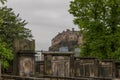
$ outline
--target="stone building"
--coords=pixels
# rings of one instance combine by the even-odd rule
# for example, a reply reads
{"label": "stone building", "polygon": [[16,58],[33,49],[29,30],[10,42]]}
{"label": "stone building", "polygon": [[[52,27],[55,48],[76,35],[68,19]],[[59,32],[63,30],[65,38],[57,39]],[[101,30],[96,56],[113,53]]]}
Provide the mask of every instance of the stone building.
{"label": "stone building", "polygon": [[67,47],[69,52],[70,51],[74,50],[74,48],[82,45],[82,37],[81,33],[78,32],[80,31],[75,31],[73,27],[72,30],[66,29],[68,30],[61,32],[63,33],[59,33],[52,39],[51,43],[52,43],[50,47],[49,46],[49,51],[60,51],[58,50],[62,47],[66,47],[65,48]]}

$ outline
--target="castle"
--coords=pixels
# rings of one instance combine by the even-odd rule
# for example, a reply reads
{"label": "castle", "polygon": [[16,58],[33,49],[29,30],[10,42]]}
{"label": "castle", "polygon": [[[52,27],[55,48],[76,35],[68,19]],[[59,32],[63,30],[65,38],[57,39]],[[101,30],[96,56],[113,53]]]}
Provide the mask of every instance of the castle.
{"label": "castle", "polygon": [[53,38],[51,43],[53,44],[49,47],[49,51],[60,51],[58,50],[62,47],[67,47],[68,48],[68,52],[69,51],[75,50],[73,49],[82,45],[82,36],[80,32],[79,31],[75,31],[73,27],[72,30],[66,29],[68,30],[61,32],[63,33],[59,33]]}

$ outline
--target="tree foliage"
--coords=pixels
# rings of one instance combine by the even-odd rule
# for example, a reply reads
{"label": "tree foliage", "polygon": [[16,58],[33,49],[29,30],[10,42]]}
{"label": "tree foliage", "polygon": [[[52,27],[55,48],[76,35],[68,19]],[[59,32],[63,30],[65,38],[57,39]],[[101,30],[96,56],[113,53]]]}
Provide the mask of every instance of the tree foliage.
{"label": "tree foliage", "polygon": [[120,0],[73,0],[72,2],[71,0],[69,12],[74,16],[74,23],[79,26],[81,33],[82,31],[83,37],[83,45],[81,49],[82,50],[80,54],[82,56],[89,56],[96,57],[100,59],[116,59],[120,60]]}
{"label": "tree foliage", "polygon": [[0,1],[3,5],[7,0],[0,0]]}
{"label": "tree foliage", "polygon": [[32,37],[31,30],[28,29],[24,27],[27,23],[26,21],[21,19],[19,16],[19,14],[17,15],[15,15],[14,10],[13,12],[12,8],[2,7],[0,7],[0,61],[2,61],[2,65],[5,67],[9,66],[8,65],[8,62],[13,59],[13,49],[14,51],[13,46],[14,39],[27,39]]}
{"label": "tree foliage", "polygon": [[32,37],[31,30],[28,29],[24,27],[27,23],[26,22],[26,21],[21,19],[19,16],[19,15],[20,14],[16,15],[15,14],[12,9],[12,8],[3,7],[1,8],[0,9],[1,20],[2,18],[1,22],[0,27],[0,37],[1,37],[3,41],[7,42],[11,47],[12,45],[12,41],[13,43],[14,39],[19,39],[20,38],[21,39],[28,38]]}
{"label": "tree foliage", "polygon": [[10,60],[11,61],[13,58],[12,50],[8,47],[6,43],[0,40],[0,61],[2,64],[2,66],[6,68],[8,65]]}

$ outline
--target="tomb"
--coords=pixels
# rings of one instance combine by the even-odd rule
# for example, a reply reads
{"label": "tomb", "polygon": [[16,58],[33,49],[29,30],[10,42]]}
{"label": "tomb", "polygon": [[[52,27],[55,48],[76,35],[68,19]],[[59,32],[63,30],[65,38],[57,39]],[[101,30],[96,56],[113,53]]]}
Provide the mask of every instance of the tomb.
{"label": "tomb", "polygon": [[72,75],[72,69],[71,65],[73,65],[71,63],[73,60],[72,61],[73,57],[73,53],[71,52],[64,52],[66,53],[62,52],[43,52],[44,56],[44,66],[45,64],[44,69],[44,75],[54,76],[67,77]]}
{"label": "tomb", "polygon": [[98,69],[99,75],[97,76],[102,77],[114,77],[115,75],[115,62],[112,60],[101,60],[103,61],[99,61],[99,67]]}
{"label": "tomb", "polygon": [[76,77],[97,77],[98,71],[98,60],[95,58],[85,57],[79,58],[81,57],[75,57],[74,62],[74,66],[75,64],[74,68],[74,72]]}
{"label": "tomb", "polygon": [[14,57],[15,55],[13,62],[13,74],[21,76],[33,76],[35,72],[35,41],[33,40],[22,39],[20,40],[15,40],[14,45]]}

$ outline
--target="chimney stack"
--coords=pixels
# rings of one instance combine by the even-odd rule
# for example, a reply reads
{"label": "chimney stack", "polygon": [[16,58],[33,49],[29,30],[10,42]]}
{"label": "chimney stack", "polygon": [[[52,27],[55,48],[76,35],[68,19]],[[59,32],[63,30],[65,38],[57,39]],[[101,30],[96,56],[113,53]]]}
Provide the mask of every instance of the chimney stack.
{"label": "chimney stack", "polygon": [[69,32],[71,30],[68,29],[65,31]]}

